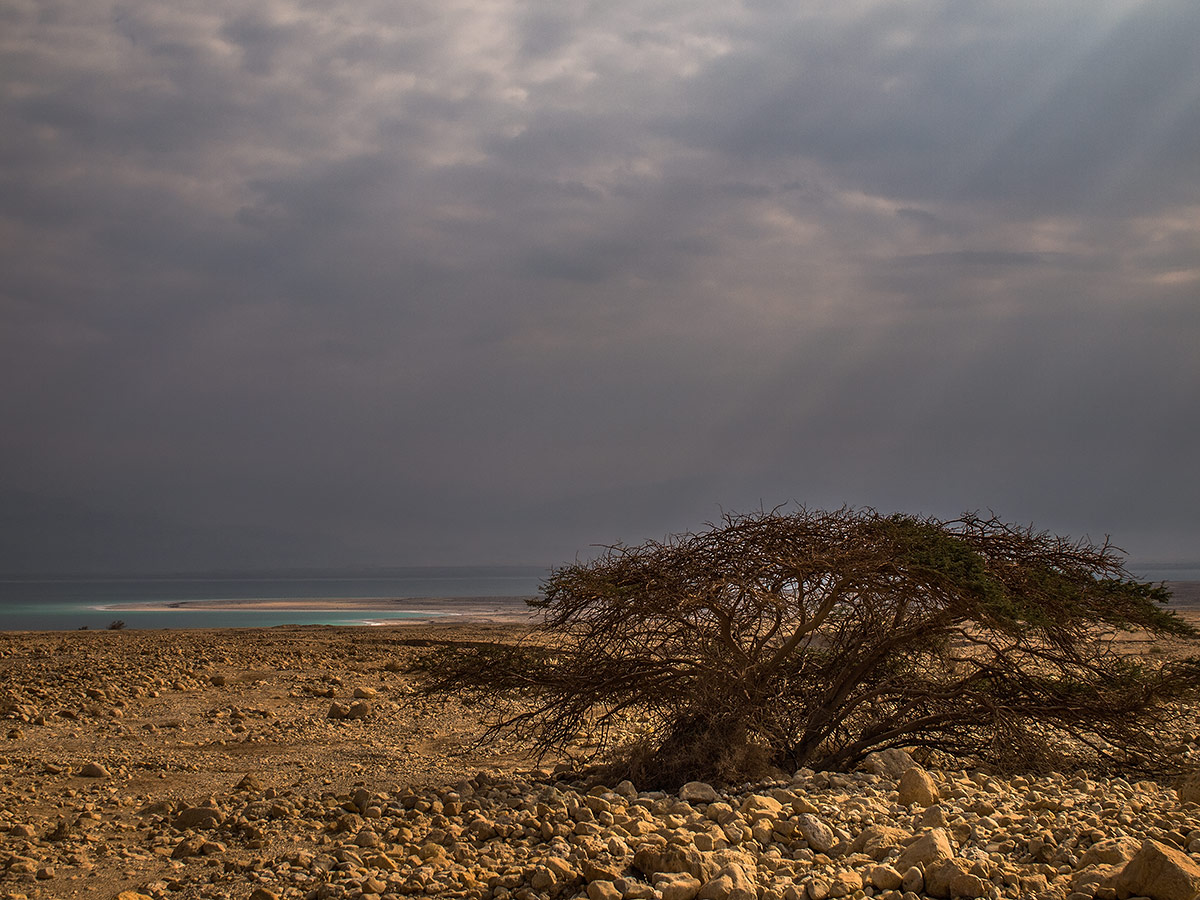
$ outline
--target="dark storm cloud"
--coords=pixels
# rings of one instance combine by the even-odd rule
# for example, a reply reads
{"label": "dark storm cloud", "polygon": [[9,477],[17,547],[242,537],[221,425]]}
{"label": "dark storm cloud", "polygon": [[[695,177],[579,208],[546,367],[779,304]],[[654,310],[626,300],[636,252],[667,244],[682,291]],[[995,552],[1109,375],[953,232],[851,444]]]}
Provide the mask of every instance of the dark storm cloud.
{"label": "dark storm cloud", "polygon": [[1200,267],[1200,66],[1190,45],[1200,14],[1192,2],[783,5],[431,3],[83,6],[52,1],[0,9],[3,99],[0,109],[0,489],[4,491],[0,569],[152,568],[351,563],[557,562],[600,542],[641,540],[761,503],[864,504],[949,515],[975,507],[1077,534],[1110,532],[1139,556],[1200,558],[1200,481],[1193,472]]}
{"label": "dark storm cloud", "polygon": [[1051,9],[1003,9],[982,4],[881,4],[857,16],[829,16],[826,22],[800,17],[782,19],[752,44],[719,60],[691,85],[686,113],[678,119],[678,133],[695,144],[718,146],[744,160],[801,156],[819,159],[861,184],[893,196],[1024,204],[1040,210],[1090,204],[1098,193],[1133,203],[1158,203],[1168,198],[1169,182],[1149,172],[1168,170],[1189,178],[1184,190],[1195,202],[1195,155],[1187,149],[1200,127],[1200,70],[1188,36],[1200,25],[1200,8],[1181,2],[1161,4],[1060,4]]}

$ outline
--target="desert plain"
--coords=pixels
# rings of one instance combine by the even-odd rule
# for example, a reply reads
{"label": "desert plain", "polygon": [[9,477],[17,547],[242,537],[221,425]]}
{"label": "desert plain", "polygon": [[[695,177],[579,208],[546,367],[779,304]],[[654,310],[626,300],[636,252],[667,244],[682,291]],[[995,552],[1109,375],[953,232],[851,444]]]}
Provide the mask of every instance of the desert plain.
{"label": "desert plain", "polygon": [[[510,900],[818,900],[867,897],[908,900],[925,897],[1190,900],[1200,892],[1200,776],[1154,781],[1089,772],[999,774],[888,751],[853,773],[793,772],[741,786],[692,783],[673,793],[644,791],[630,782],[597,783],[563,759],[533,759],[520,738],[478,743],[487,709],[421,695],[407,667],[439,642],[510,640],[522,624],[483,619],[376,627],[289,626],[257,629],[0,633],[0,898],[387,900],[409,896]],[[1194,716],[1170,749],[1185,772],[1200,767],[1200,725]]]}

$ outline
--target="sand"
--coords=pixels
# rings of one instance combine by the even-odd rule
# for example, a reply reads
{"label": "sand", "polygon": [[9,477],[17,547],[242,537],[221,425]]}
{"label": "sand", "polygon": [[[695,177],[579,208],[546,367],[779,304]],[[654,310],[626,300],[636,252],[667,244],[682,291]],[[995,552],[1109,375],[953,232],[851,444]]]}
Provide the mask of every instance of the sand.
{"label": "sand", "polygon": [[463,623],[476,623],[517,625],[529,623],[533,616],[521,597],[470,597],[466,598],[396,598],[389,599],[331,598],[253,599],[219,600],[187,600],[148,604],[107,604],[103,609],[115,612],[124,611],[161,612],[176,610],[235,611],[298,611],[349,614],[360,612],[405,612],[407,622],[432,622],[451,618]]}

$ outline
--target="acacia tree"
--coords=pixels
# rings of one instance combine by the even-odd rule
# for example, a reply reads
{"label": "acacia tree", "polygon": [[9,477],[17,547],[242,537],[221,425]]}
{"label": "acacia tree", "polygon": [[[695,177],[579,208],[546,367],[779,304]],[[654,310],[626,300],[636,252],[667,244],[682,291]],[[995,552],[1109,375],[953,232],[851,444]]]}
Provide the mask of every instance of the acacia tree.
{"label": "acacia tree", "polygon": [[[1150,644],[1174,637],[1194,646],[1198,633],[1162,605],[1170,596],[1163,586],[1133,580],[1113,546],[1078,542],[970,514],[951,521],[846,509],[830,512],[802,510],[726,516],[720,525],[660,542],[610,547],[597,559],[556,569],[532,604],[542,611],[539,627],[519,644],[444,653],[428,669],[431,689],[475,692],[501,704],[493,728],[521,731],[543,749],[564,748],[586,729],[602,753],[646,784],[671,785],[693,778],[734,780],[766,765],[844,770],[880,748],[925,746],[1005,768],[1058,768],[1081,762],[1095,768],[1163,770],[1167,745],[1185,702],[1200,697],[1200,659],[1120,652],[1114,637],[1134,630]],[[630,738],[629,722],[641,722],[640,737]]]}

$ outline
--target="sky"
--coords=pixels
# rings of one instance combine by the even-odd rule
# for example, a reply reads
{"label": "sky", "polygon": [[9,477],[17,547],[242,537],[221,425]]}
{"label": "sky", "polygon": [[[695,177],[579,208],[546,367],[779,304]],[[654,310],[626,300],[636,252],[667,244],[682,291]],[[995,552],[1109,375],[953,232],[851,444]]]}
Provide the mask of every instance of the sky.
{"label": "sky", "polygon": [[254,0],[0,1],[0,572],[201,571],[254,567],[568,563],[601,545],[659,539],[737,513],[789,503],[952,516],[974,509],[1077,538],[1110,539],[1137,560],[1200,560],[1200,144],[1200,5],[1193,0],[803,0]]}

